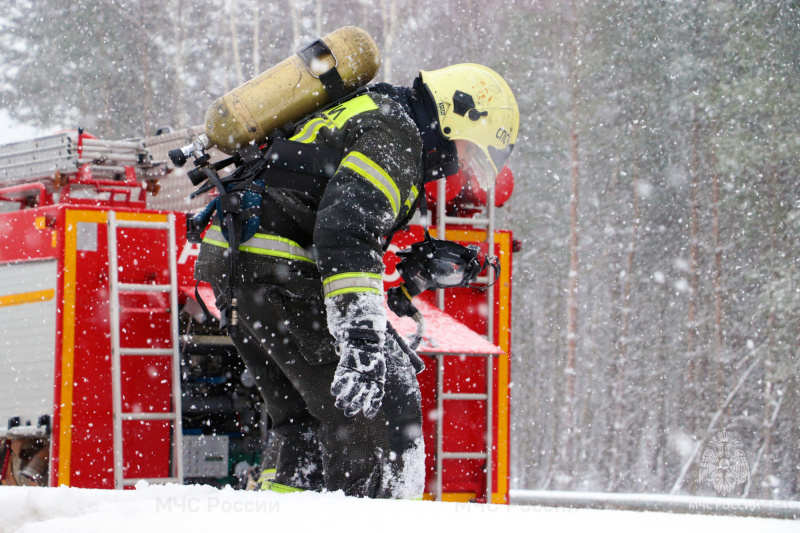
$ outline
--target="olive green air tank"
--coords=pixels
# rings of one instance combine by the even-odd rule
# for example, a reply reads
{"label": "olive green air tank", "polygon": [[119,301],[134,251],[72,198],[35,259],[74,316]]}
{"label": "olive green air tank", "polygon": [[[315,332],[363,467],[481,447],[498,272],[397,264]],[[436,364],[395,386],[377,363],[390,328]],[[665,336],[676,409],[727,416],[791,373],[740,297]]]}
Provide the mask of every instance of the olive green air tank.
{"label": "olive green air tank", "polygon": [[[318,76],[335,65],[334,57],[327,53],[311,61],[309,68],[299,55],[295,54],[216,100],[208,108],[205,117],[205,131],[211,142],[220,150],[229,154],[251,142],[260,143],[276,128],[298,120],[315,111],[331,101]],[[338,62],[337,70],[348,89],[353,90],[366,84],[374,78],[380,66],[380,55],[376,44],[369,34],[357,27],[349,26],[337,30],[322,38]]]}

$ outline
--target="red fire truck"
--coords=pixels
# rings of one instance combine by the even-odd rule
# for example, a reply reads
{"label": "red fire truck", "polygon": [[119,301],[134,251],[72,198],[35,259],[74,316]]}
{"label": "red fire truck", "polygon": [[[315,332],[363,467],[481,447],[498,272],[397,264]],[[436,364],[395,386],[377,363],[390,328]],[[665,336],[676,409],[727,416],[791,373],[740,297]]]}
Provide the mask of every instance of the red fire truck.
{"label": "red fire truck", "polygon": [[[190,181],[168,163],[167,150],[188,144],[201,129],[197,128],[145,138],[110,142],[72,131],[0,147],[0,452],[2,484],[125,489],[144,479],[151,483],[237,484],[248,467],[259,463],[269,423],[251,376],[242,365],[230,341],[199,311],[192,272],[199,246],[188,243],[183,231],[186,214],[201,207],[208,198],[189,202]],[[426,336],[419,349],[428,367],[419,377],[422,388],[428,476],[425,496],[430,500],[508,502],[510,338],[512,233],[495,229],[494,208],[509,198],[514,178],[505,170],[493,198],[481,197],[462,174],[427,190],[433,216],[431,234],[466,244],[475,243],[499,256],[502,274],[491,290],[466,288],[425,294],[416,300],[427,321]],[[386,288],[399,283],[394,252],[423,239],[422,227],[417,224],[396,236],[385,258]],[[413,331],[414,323],[407,319],[393,321],[401,334]],[[211,305],[210,288],[199,286],[199,296]]]}

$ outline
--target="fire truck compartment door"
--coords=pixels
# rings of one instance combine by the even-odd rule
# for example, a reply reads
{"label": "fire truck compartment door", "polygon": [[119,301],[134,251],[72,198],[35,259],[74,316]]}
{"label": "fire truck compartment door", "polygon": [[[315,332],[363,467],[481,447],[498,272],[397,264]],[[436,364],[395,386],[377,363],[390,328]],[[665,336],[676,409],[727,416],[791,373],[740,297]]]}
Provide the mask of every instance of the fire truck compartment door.
{"label": "fire truck compartment door", "polygon": [[22,263],[0,265],[0,369],[0,427],[6,428],[10,418],[19,416],[22,425],[30,424],[36,426],[38,417],[45,414],[52,416],[54,397],[54,376],[56,345],[56,292],[57,274],[56,261],[35,261]]}

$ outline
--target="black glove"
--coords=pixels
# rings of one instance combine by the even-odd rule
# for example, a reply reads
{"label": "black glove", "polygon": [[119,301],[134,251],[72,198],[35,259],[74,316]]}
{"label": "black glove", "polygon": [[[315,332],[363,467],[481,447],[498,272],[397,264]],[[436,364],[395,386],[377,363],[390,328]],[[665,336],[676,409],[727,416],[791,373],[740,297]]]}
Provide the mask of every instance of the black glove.
{"label": "black glove", "polygon": [[331,392],[336,398],[335,406],[343,410],[346,416],[352,417],[362,410],[366,418],[372,419],[380,408],[384,393],[384,388],[386,376],[386,365],[384,356],[377,343],[359,339],[350,339],[340,344],[340,360],[331,387]]}

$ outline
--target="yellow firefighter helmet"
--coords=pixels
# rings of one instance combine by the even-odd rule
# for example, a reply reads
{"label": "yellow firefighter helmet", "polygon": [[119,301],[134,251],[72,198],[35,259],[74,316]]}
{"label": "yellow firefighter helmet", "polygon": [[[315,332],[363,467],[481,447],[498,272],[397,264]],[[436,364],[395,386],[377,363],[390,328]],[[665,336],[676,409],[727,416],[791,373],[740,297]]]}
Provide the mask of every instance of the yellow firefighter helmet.
{"label": "yellow firefighter helmet", "polygon": [[[478,64],[457,64],[440,70],[420,72],[423,86],[427,89],[435,102],[440,130],[445,138],[452,141],[465,141],[473,146],[467,145],[467,151],[472,151],[471,166],[481,186],[486,190],[494,186],[495,179],[510,155],[517,138],[519,123],[519,112],[516,100],[506,81],[492,69]],[[462,159],[466,143],[460,142],[460,150]]]}

